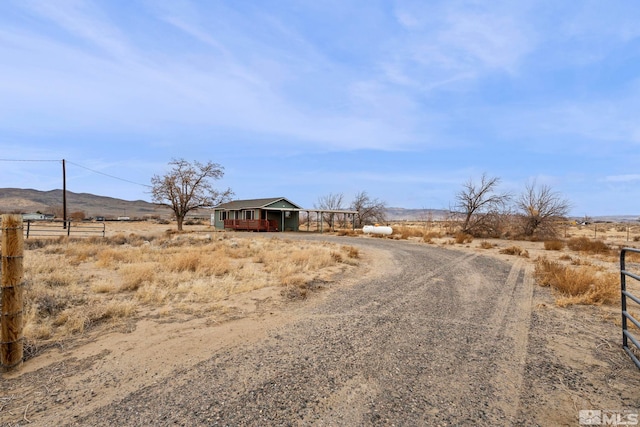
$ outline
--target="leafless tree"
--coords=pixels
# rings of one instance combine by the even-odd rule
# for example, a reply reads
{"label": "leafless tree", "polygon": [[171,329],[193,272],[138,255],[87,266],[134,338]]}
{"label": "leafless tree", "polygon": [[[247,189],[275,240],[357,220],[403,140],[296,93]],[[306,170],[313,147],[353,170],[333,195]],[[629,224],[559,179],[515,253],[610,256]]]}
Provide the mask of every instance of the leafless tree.
{"label": "leafless tree", "polygon": [[183,159],[173,159],[169,164],[172,169],[163,176],[155,175],[151,178],[152,188],[151,193],[154,202],[172,209],[177,221],[177,230],[182,231],[185,216],[192,210],[204,207],[212,207],[229,199],[233,192],[229,189],[221,191],[214,188],[211,181],[222,178],[224,174],[222,166],[213,162],[201,163],[197,161],[191,163]]}
{"label": "leafless tree", "polygon": [[536,185],[535,181],[526,185],[525,191],[520,195],[516,202],[516,207],[523,219],[522,231],[525,236],[539,235],[544,237],[557,235],[556,227],[559,220],[564,220],[571,206],[569,202],[547,185]]}
{"label": "leafless tree", "polygon": [[77,211],[70,213],[69,217],[70,217],[72,221],[81,221],[85,219],[86,217],[86,213],[83,211]]}
{"label": "leafless tree", "polygon": [[356,194],[350,206],[350,210],[357,211],[355,215],[355,223],[356,227],[361,227],[367,223],[373,223],[377,222],[381,223],[385,223],[385,212],[386,206],[385,202],[381,201],[376,198],[371,198],[366,191],[362,191]]}
{"label": "leafless tree", "polygon": [[475,236],[484,235],[492,235],[499,234],[501,219],[512,196],[508,193],[498,193],[497,189],[500,179],[496,177],[490,177],[485,173],[481,176],[479,184],[470,179],[463,185],[463,189],[456,194],[456,200],[455,209],[460,213],[463,218],[462,231]]}
{"label": "leafless tree", "polygon": [[[314,204],[314,208],[320,210],[343,210],[344,197],[342,193],[337,193],[335,194],[331,193],[325,196],[321,196],[316,204]],[[334,226],[335,213],[326,213],[322,215],[323,221],[328,223],[331,228],[335,227]]]}

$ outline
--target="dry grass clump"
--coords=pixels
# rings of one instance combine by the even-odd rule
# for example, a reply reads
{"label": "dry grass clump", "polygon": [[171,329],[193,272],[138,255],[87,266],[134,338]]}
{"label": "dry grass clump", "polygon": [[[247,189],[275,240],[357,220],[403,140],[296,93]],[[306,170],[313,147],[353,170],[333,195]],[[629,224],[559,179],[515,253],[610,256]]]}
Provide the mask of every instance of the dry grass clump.
{"label": "dry grass clump", "polygon": [[358,264],[359,250],[353,246],[285,240],[277,238],[247,237],[236,238],[220,237],[213,240],[210,236],[170,234],[157,239],[122,234],[112,238],[75,240],[66,239],[50,239],[37,244],[31,243],[25,257],[25,338],[32,343],[49,340],[59,340],[82,333],[100,323],[119,324],[142,310],[155,309],[159,312],[196,315],[210,312],[218,302],[234,294],[242,293],[265,287],[280,286],[288,290],[295,289],[296,298],[304,297],[313,284],[330,280],[330,276]]}
{"label": "dry grass clump", "polygon": [[545,240],[543,244],[544,244],[544,249],[546,250],[550,250],[559,251],[563,249],[565,245],[565,242],[561,240],[557,239],[552,239],[554,240]]}
{"label": "dry grass clump", "polygon": [[521,248],[522,247],[516,246],[514,245],[500,250],[499,253],[502,254],[521,256],[526,258],[530,257],[528,251]]}
{"label": "dry grass clump", "polygon": [[423,241],[426,243],[433,243],[433,239],[436,238],[440,238],[444,236],[441,232],[431,231],[425,231],[423,235]]}
{"label": "dry grass clump", "polygon": [[423,230],[418,227],[404,226],[394,227],[393,234],[399,236],[400,239],[406,240],[410,238],[410,237],[423,238],[424,234]]}
{"label": "dry grass clump", "polygon": [[460,244],[471,243],[473,240],[473,236],[469,234],[462,232],[458,232],[454,235],[454,239],[455,243]]}
{"label": "dry grass clump", "polygon": [[582,267],[578,269],[569,267],[557,262],[549,260],[545,257],[536,259],[535,270],[535,276],[539,285],[553,287],[559,294],[555,304],[562,306],[577,304],[595,304],[612,303],[618,301],[619,291],[619,279],[618,274],[610,272],[604,272],[592,267]]}
{"label": "dry grass clump", "polygon": [[491,249],[497,246],[495,245],[497,244],[493,244],[487,241],[482,241],[479,247],[483,249]]}
{"label": "dry grass clump", "polygon": [[569,239],[567,243],[568,248],[574,251],[583,252],[594,254],[608,254],[611,250],[607,244],[600,240],[593,240],[583,236]]}

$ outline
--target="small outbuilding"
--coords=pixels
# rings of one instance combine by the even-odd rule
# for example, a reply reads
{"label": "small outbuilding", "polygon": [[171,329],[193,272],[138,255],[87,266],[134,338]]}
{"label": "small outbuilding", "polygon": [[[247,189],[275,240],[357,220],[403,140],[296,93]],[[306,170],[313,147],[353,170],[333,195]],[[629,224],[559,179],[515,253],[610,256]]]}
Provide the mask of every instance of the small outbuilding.
{"label": "small outbuilding", "polygon": [[211,216],[211,225],[220,230],[225,229],[252,231],[297,231],[299,226],[299,212],[304,209],[283,197],[277,197],[275,198],[254,199],[246,200],[236,200],[221,204],[215,207]]}
{"label": "small outbuilding", "polygon": [[55,218],[53,214],[45,214],[38,212],[36,213],[28,213],[22,214],[23,221],[35,221],[46,220],[51,221]]}

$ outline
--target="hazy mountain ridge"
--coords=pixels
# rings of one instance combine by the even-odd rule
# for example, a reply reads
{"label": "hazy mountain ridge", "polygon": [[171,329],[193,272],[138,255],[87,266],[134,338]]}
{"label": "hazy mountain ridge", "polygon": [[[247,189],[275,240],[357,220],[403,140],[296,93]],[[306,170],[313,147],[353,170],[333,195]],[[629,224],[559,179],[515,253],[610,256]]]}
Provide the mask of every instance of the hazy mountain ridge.
{"label": "hazy mountain ridge", "polygon": [[[104,196],[95,195],[87,193],[75,193],[67,190],[67,214],[79,211],[84,212],[87,217],[94,217],[98,216],[111,217],[127,216],[133,218],[142,218],[155,215],[164,216],[170,215],[168,209],[142,200],[130,201]],[[47,213],[54,213],[61,210],[63,205],[63,195],[60,189],[45,191],[30,189],[6,188],[0,188],[0,212],[11,213],[32,213],[36,212]]]}

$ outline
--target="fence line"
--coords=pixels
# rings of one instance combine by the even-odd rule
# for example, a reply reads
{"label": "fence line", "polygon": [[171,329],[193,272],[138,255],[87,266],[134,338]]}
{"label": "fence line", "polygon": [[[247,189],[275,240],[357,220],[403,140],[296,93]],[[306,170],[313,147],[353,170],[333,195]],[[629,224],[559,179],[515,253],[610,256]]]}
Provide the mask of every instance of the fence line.
{"label": "fence line", "polygon": [[106,227],[104,223],[80,222],[66,221],[66,229],[63,222],[49,221],[40,221],[26,220],[24,226],[25,238],[36,237],[57,237],[61,236],[74,237],[86,237],[98,235],[105,238],[105,233]]}

